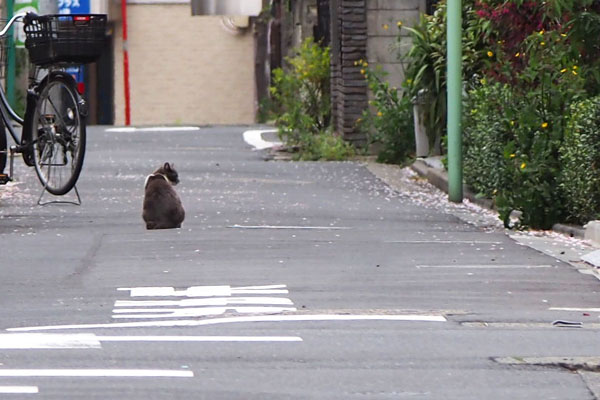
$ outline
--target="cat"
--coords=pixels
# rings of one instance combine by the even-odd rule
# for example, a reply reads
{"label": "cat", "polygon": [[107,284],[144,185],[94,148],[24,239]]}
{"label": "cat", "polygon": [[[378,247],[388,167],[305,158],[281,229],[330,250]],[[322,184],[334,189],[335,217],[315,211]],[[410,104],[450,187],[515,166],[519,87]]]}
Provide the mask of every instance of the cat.
{"label": "cat", "polygon": [[163,229],[180,228],[185,216],[185,212],[181,201],[173,186],[179,183],[178,174],[173,165],[167,162],[147,177],[145,183],[145,192],[142,217],[146,224],[146,229]]}

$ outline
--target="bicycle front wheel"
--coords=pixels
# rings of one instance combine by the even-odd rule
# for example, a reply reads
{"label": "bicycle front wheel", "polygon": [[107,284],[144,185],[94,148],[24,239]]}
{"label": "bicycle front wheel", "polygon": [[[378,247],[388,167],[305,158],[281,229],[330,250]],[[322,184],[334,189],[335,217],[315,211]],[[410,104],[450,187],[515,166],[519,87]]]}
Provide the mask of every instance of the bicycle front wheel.
{"label": "bicycle front wheel", "polygon": [[33,154],[35,169],[41,183],[48,192],[55,195],[63,195],[69,192],[75,185],[82,169],[84,157],[86,140],[86,131],[85,122],[80,113],[79,96],[76,90],[75,82],[70,76],[60,75],[51,75],[41,86],[36,108],[33,114],[32,133]]}

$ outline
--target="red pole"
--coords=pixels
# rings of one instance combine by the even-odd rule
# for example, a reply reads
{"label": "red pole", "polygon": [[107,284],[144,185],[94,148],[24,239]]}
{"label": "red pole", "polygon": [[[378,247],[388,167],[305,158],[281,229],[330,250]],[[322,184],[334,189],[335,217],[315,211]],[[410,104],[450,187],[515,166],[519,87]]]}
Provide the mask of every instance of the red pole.
{"label": "red pole", "polygon": [[131,121],[130,118],[130,96],[129,73],[128,43],[127,34],[127,13],[126,4],[127,0],[121,0],[122,22],[123,38],[123,62],[124,84],[125,106],[125,125],[129,126]]}

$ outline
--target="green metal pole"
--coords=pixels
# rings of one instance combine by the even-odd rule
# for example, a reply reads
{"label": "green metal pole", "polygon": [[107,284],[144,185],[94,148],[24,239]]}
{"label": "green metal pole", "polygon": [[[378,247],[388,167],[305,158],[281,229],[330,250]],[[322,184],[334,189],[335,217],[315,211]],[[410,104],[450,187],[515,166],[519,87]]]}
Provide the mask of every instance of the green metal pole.
{"label": "green metal pole", "polygon": [[448,151],[448,186],[449,201],[461,203],[463,199],[463,194],[462,183],[463,179],[462,172],[462,144],[461,117],[462,85],[462,0],[448,0],[447,7],[447,117]]}
{"label": "green metal pole", "polygon": [[[14,107],[15,101],[15,79],[16,71],[16,56],[14,44],[14,28],[8,36],[7,43],[7,55],[6,78],[6,94],[10,105]],[[7,8],[7,19],[13,18],[14,10],[14,0],[7,0],[6,4]]]}

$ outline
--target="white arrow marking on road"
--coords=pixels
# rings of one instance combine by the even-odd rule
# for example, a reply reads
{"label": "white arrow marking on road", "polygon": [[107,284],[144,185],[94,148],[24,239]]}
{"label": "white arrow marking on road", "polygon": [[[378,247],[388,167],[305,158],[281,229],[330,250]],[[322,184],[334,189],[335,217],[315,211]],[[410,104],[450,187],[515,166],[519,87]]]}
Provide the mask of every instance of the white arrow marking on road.
{"label": "white arrow marking on road", "polygon": [[193,371],[166,370],[122,369],[0,369],[0,377],[157,377],[180,378],[190,378],[194,376]]}
{"label": "white arrow marking on road", "polygon": [[242,314],[275,314],[285,312],[292,312],[298,310],[293,307],[203,307],[201,308],[158,309],[114,309],[112,313],[119,314],[127,314],[125,315],[114,315],[111,317],[115,319],[156,318],[168,318],[195,317],[225,314],[229,310]]}
{"label": "white arrow marking on road", "polygon": [[0,386],[0,393],[7,394],[32,394],[39,393],[39,391],[38,387],[34,386]]}
{"label": "white arrow marking on road", "polygon": [[287,294],[290,292],[286,289],[286,285],[278,285],[256,286],[233,288],[227,285],[220,286],[193,286],[183,290],[177,290],[173,287],[146,287],[118,288],[119,291],[130,291],[130,297],[228,297],[233,295],[248,294]]}
{"label": "white arrow marking on road", "polygon": [[251,130],[243,132],[243,138],[245,142],[254,148],[254,150],[261,150],[274,147],[274,146],[283,144],[280,142],[273,142],[265,141],[262,137],[262,133],[274,133],[278,130],[268,129],[270,130]]}
{"label": "white arrow marking on road", "polygon": [[84,329],[109,328],[127,328],[150,327],[171,327],[198,326],[235,323],[268,322],[291,322],[314,321],[402,321],[425,322],[447,322],[446,318],[440,315],[373,315],[369,314],[365,315],[360,314],[354,315],[334,315],[322,314],[312,315],[305,314],[301,315],[252,316],[217,318],[202,320],[147,321],[139,322],[96,324],[63,325],[11,328],[6,331],[17,332],[51,330]]}
{"label": "white arrow marking on road", "polygon": [[32,333],[28,334],[0,334],[0,349],[62,349],[101,348],[101,344],[93,334],[47,334]]}
{"label": "white arrow marking on road", "polygon": [[293,302],[289,298],[267,297],[238,297],[234,298],[230,297],[219,298],[197,299],[171,300],[133,300],[129,301],[125,300],[117,300],[115,303],[115,307],[160,307],[164,306],[169,307],[189,307],[212,306],[222,306],[234,304],[260,304],[283,305],[293,305]]}

